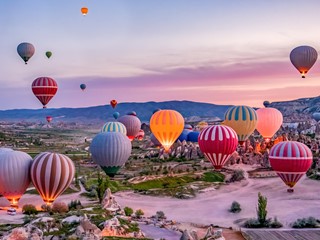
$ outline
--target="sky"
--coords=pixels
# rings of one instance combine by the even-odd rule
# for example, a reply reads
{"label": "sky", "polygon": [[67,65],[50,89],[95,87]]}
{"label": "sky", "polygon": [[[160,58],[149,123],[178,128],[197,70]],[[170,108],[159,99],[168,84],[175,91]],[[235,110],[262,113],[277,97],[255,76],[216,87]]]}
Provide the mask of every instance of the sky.
{"label": "sky", "polygon": [[[246,105],[260,108],[265,99],[271,102],[318,96],[320,91],[320,73],[319,58],[304,80],[290,62],[289,55],[292,49],[301,45],[309,45],[320,51],[319,11],[320,7],[319,0],[188,0],[13,0],[2,0],[0,4],[2,11],[0,15],[0,50],[1,54],[0,75],[0,109],[37,109],[43,107],[31,91],[31,84],[36,78],[46,76],[55,79],[59,87],[57,94],[48,104],[48,108],[73,107],[85,107],[109,104],[110,99],[116,99],[120,102],[138,102],[180,100],[185,100],[218,104]],[[17,53],[17,45],[22,42],[31,42],[37,50],[26,66]],[[88,16],[83,16],[79,10],[85,6],[89,8]],[[52,51],[53,55],[49,60],[45,55],[45,51]],[[84,83],[88,86],[84,92],[80,90],[80,83]]]}

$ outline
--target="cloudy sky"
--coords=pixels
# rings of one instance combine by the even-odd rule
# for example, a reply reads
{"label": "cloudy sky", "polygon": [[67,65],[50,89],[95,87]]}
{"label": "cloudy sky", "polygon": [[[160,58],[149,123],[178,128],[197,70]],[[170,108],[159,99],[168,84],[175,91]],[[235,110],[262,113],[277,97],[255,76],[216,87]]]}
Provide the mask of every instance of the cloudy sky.
{"label": "cloudy sky", "polygon": [[[314,0],[227,0],[70,0],[2,0],[0,4],[2,12],[0,16],[0,49],[1,55],[0,74],[0,109],[27,108],[41,108],[41,104],[32,93],[31,86],[34,79],[41,76],[52,77],[58,82],[59,91],[47,106],[52,108],[63,107],[82,107],[108,104],[111,99],[116,99],[120,102],[137,102],[179,100],[187,100],[220,104],[248,105],[259,107],[265,99],[273,102],[320,95],[320,68],[318,60],[305,79],[301,79],[299,73],[291,64],[289,57],[290,51],[295,47],[301,45],[309,45],[320,51],[320,0]],[[31,42],[37,51],[26,66],[17,53],[17,45],[21,42]],[[80,8],[87,5],[89,12],[87,16],[82,16]],[[48,60],[45,55],[45,51],[52,51],[52,57]],[[79,87],[82,82],[88,87],[83,93]]]}

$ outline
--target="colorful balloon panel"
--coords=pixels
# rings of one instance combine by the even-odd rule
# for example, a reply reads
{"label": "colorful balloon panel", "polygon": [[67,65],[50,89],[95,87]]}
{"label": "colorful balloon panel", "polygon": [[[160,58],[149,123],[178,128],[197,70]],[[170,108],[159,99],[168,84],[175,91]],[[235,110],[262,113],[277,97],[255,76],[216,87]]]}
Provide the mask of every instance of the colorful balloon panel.
{"label": "colorful balloon panel", "polygon": [[315,63],[317,59],[318,55],[317,51],[312,47],[310,46],[300,46],[293,49],[290,54],[290,60],[291,62],[294,66],[301,74],[302,78],[305,78],[305,74],[310,70]]}
{"label": "colorful balloon panel", "polygon": [[74,177],[75,171],[75,167],[71,159],[65,155],[57,153],[43,152],[35,157],[32,163],[31,168],[31,179],[33,184],[39,193],[45,203],[49,205],[68,188],[72,181]]}
{"label": "colorful balloon panel", "polygon": [[50,100],[54,97],[58,89],[58,86],[55,80],[49,77],[40,77],[36,79],[35,79],[32,84],[32,90],[34,94],[43,105],[43,108],[46,108],[46,104],[48,104]]}
{"label": "colorful balloon panel", "polygon": [[258,119],[256,127],[257,131],[264,137],[262,138],[268,139],[272,138],[274,134],[278,131],[281,126],[283,122],[283,117],[282,113],[278,110],[274,108],[261,108],[256,111]]}
{"label": "colorful balloon panel", "polygon": [[171,145],[175,142],[182,132],[184,128],[184,119],[182,115],[178,112],[174,110],[159,110],[153,114],[150,120],[150,126],[151,130],[154,135],[159,141],[165,149],[167,151],[170,149]]}
{"label": "colorful balloon panel", "polygon": [[304,144],[299,142],[293,141],[285,141],[277,144],[272,147],[270,151],[269,158],[271,167],[273,168],[286,185],[292,188],[306,172],[311,166],[313,157],[310,149]]}
{"label": "colorful balloon panel", "polygon": [[223,124],[230,127],[235,130],[238,136],[238,140],[240,144],[241,144],[248,139],[251,134],[252,134],[256,127],[257,121],[257,116],[256,112],[253,108],[246,106],[234,106],[230,108],[229,108],[225,114]]}
{"label": "colorful balloon panel", "polygon": [[219,125],[215,125],[206,128],[202,130],[198,138],[198,141],[200,149],[204,154],[207,159],[211,162],[215,169],[221,169],[227,161],[232,153],[236,150],[238,144],[238,140],[237,133],[231,128],[227,126]]}

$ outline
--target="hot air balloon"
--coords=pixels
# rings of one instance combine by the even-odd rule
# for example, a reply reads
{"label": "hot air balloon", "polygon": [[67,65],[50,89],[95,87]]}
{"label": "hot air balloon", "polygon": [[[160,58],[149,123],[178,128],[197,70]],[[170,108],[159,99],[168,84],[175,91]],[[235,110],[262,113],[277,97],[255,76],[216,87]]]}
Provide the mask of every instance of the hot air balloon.
{"label": "hot air balloon", "polygon": [[320,112],[315,112],[312,114],[312,118],[318,122],[320,119]]}
{"label": "hot air balloon", "polygon": [[46,55],[48,59],[52,56],[52,52],[50,51],[48,51],[44,54]]}
{"label": "hot air balloon", "polygon": [[46,119],[49,124],[53,119],[51,116],[47,116]]}
{"label": "hot air balloon", "polygon": [[25,192],[30,183],[30,167],[32,163],[32,157],[26,153],[19,151],[14,151],[9,149],[5,150],[2,149],[0,152],[0,194],[4,196],[10,203],[11,206],[17,206],[18,202],[21,197]]}
{"label": "hot air balloon", "polygon": [[209,126],[207,122],[203,121],[202,121],[198,123],[196,127],[199,131],[201,131],[205,128]]}
{"label": "hot air balloon", "polygon": [[115,108],[117,104],[117,101],[113,99],[113,100],[110,101],[110,106],[111,104],[112,108]]}
{"label": "hot air balloon", "polygon": [[193,129],[192,125],[188,124],[185,124],[184,127],[184,129],[190,130],[194,130]]}
{"label": "hot air balloon", "polygon": [[46,204],[49,205],[68,188],[72,181],[74,177],[75,171],[75,167],[71,159],[67,156],[62,154],[56,153],[46,152],[42,152],[37,155],[34,159],[31,166],[31,179],[33,184]]}
{"label": "hot air balloon", "polygon": [[316,50],[313,47],[309,46],[300,46],[293,49],[290,54],[290,58],[291,62],[294,66],[301,74],[302,78],[305,78],[305,74],[310,70],[315,63],[317,59],[318,55]]}
{"label": "hot air balloon", "polygon": [[106,123],[105,123],[101,130],[101,132],[119,132],[125,135],[125,136],[127,135],[127,131],[125,125],[119,122],[108,122]]}
{"label": "hot air balloon", "polygon": [[46,104],[53,98],[56,93],[58,89],[58,87],[56,82],[54,79],[47,77],[40,77],[36,79],[35,79],[32,84],[32,90],[34,94],[39,100],[43,105],[43,108],[46,108]]}
{"label": "hot air balloon", "polygon": [[270,106],[271,103],[268,101],[264,101],[263,104],[265,108],[266,106],[266,108]]}
{"label": "hot air balloon", "polygon": [[175,142],[182,132],[184,127],[184,119],[182,115],[178,112],[174,110],[162,110],[155,112],[152,116],[150,120],[150,127],[151,131],[154,135],[159,141],[162,145],[164,147],[165,151],[169,151],[171,145]]}
{"label": "hot air balloon", "polygon": [[257,115],[254,109],[250,107],[246,106],[234,106],[230,108],[229,108],[225,114],[225,119],[223,122],[223,124],[230,127],[234,129],[238,136],[238,140],[240,145],[242,145],[249,137],[252,134],[256,127],[257,121]]}
{"label": "hot air balloon", "polygon": [[279,129],[281,126],[283,122],[283,118],[282,113],[278,110],[274,108],[268,107],[270,108],[261,108],[256,111],[258,119],[256,127],[257,130],[264,139],[268,142]]}
{"label": "hot air balloon", "polygon": [[86,7],[82,7],[81,10],[82,15],[84,15],[84,16],[88,14],[88,8]]}
{"label": "hot air balloon", "polygon": [[194,142],[198,142],[198,139],[200,132],[192,131],[188,133],[187,137],[187,141]]}
{"label": "hot air balloon", "polygon": [[179,136],[177,140],[178,141],[179,139],[180,142],[187,141],[188,135],[191,131],[192,130],[187,129],[183,129],[183,130]]}
{"label": "hot air balloon", "polygon": [[145,135],[145,133],[143,129],[140,129],[138,133],[138,134],[134,137],[140,141],[143,140],[143,139]]}
{"label": "hot air balloon", "polygon": [[35,52],[35,48],[34,47],[31,43],[23,42],[24,43],[20,43],[17,48],[17,51],[20,57],[24,60],[25,64],[27,64],[28,60],[33,56]]}
{"label": "hot air balloon", "polygon": [[273,169],[283,181],[289,187],[288,192],[293,192],[293,188],[295,185],[311,166],[313,157],[310,149],[304,144],[299,142],[293,141],[286,141],[278,143],[271,148],[269,156],[270,164]]}
{"label": "hot air balloon", "polygon": [[154,146],[159,147],[161,146],[161,144],[157,138],[155,137],[153,133],[151,133],[150,136],[150,140],[153,144]]}
{"label": "hot air balloon", "polygon": [[80,88],[83,92],[86,88],[86,84],[80,84]]}
{"label": "hot air balloon", "polygon": [[204,154],[207,159],[213,164],[214,168],[218,170],[222,168],[229,158],[232,153],[236,150],[238,143],[238,139],[237,134],[231,127],[220,125],[215,125],[206,128],[202,130],[199,136],[198,141],[200,149]]}
{"label": "hot air balloon", "polygon": [[130,111],[132,112],[128,112],[127,115],[137,116],[137,113],[134,111]]}
{"label": "hot air balloon", "polygon": [[131,142],[133,140],[138,133],[141,128],[141,122],[138,117],[137,117],[133,115],[126,115],[119,117],[118,120],[120,122],[126,127],[127,131],[127,135]]}
{"label": "hot air balloon", "polygon": [[92,159],[101,167],[108,176],[113,177],[122,166],[123,166],[130,156],[132,147],[130,142],[128,138],[119,132],[101,132],[94,137],[90,146],[90,151],[92,155]]}
{"label": "hot air balloon", "polygon": [[120,115],[120,113],[118,112],[114,112],[113,115],[114,118],[117,119],[118,119],[118,118]]}

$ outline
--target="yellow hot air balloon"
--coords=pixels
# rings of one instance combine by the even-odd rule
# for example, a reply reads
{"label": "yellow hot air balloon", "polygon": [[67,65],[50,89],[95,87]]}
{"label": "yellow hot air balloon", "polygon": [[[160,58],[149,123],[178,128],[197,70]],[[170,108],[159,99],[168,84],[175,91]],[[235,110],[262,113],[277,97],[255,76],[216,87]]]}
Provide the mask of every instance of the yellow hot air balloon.
{"label": "yellow hot air balloon", "polygon": [[238,140],[241,145],[246,141],[253,132],[255,130],[257,122],[257,116],[256,112],[253,108],[246,106],[236,106],[229,108],[225,114],[225,118],[223,122],[223,124],[228,126],[234,129],[236,132],[238,136]]}
{"label": "yellow hot air balloon", "polygon": [[184,128],[184,119],[182,115],[178,112],[174,110],[159,110],[153,114],[150,120],[150,125],[151,131],[154,135],[159,141],[162,145],[166,151],[169,151],[171,145],[175,142],[182,132]]}
{"label": "yellow hot air balloon", "polygon": [[256,128],[258,132],[262,135],[264,139],[268,142],[279,129],[281,126],[283,121],[283,117],[281,112],[277,109],[268,107],[269,108],[263,108],[259,109],[256,111],[258,118],[258,120]]}

